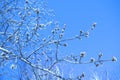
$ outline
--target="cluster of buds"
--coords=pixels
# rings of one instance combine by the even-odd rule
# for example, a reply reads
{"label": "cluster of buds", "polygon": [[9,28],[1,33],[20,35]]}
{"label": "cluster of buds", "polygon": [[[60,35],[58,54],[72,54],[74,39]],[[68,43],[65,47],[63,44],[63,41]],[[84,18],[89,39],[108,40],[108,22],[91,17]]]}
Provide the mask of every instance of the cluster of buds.
{"label": "cluster of buds", "polygon": [[46,27],[46,24],[40,24],[38,25],[41,29],[42,28]]}
{"label": "cluster of buds", "polygon": [[80,80],[85,77],[85,73],[82,73],[81,75],[76,78],[79,80]]}
{"label": "cluster of buds", "polygon": [[83,33],[82,29],[81,31],[80,29],[80,36],[90,37],[89,36],[89,32],[88,31]]}
{"label": "cluster of buds", "polygon": [[[80,36],[90,37],[89,36],[89,31],[83,33],[82,29],[81,31],[80,29]],[[93,23],[92,27],[91,28],[92,31],[96,26],[96,23]]]}
{"label": "cluster of buds", "polygon": [[59,38],[61,38],[65,35],[64,34],[66,28],[66,24],[64,24],[64,27],[63,27],[59,36]]}
{"label": "cluster of buds", "polygon": [[60,29],[58,25],[55,29],[55,31],[59,31]]}
{"label": "cluster of buds", "polygon": [[57,24],[57,27],[50,32],[53,34],[57,34],[57,33],[60,29]]}

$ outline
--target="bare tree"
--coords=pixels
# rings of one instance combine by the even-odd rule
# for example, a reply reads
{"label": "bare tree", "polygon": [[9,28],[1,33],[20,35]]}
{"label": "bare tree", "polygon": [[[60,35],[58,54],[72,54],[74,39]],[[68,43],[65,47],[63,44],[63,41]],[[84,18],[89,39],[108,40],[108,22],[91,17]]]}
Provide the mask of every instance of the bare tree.
{"label": "bare tree", "polygon": [[80,80],[86,75],[83,73],[74,77],[65,77],[61,70],[62,66],[58,66],[61,64],[65,64],[66,62],[72,64],[86,64],[93,63],[97,67],[102,64],[106,61],[116,61],[116,59],[114,56],[112,59],[108,60],[103,60],[102,57],[102,53],[99,54],[97,59],[91,58],[90,60],[86,61],[81,61],[84,57],[86,53],[82,51],[79,55],[75,55],[61,56],[60,55],[59,51],[60,47],[67,47],[67,43],[66,42],[77,39],[81,40],[83,36],[84,37],[88,37],[89,36],[89,32],[93,30],[96,26],[96,23],[93,23],[93,24],[87,32],[83,32],[82,29],[79,34],[70,38],[65,39],[63,38],[66,27],[66,24],[63,25],[63,27],[60,27],[59,23],[53,19],[54,14],[53,10],[48,8],[47,3],[45,0],[0,0],[0,69],[0,75],[1,79],[4,76],[8,77],[13,80]]}

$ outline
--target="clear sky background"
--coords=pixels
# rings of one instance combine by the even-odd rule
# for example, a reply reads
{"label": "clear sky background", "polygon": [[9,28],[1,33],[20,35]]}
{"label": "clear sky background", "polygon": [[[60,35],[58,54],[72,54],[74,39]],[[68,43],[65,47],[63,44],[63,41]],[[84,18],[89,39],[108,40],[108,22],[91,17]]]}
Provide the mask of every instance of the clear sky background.
{"label": "clear sky background", "polygon": [[[91,32],[90,31],[90,36],[88,39],[84,38],[81,41],[77,40],[71,42],[64,52],[65,55],[65,53],[67,54],[71,53],[78,54],[82,51],[86,51],[87,55],[86,56],[87,58],[85,59],[89,59],[92,56],[97,58],[97,53],[98,55],[100,51],[101,52],[104,54],[103,58],[106,59],[110,59],[113,57],[111,56],[116,56],[118,60],[115,63],[111,62],[106,63],[98,68],[94,68],[96,67],[92,64],[88,65],[78,65],[71,68],[74,68],[74,72],[77,73],[76,71],[78,71],[78,73],[84,71],[90,73],[93,71],[94,72],[98,71],[96,72],[99,74],[103,73],[102,78],[104,74],[105,76],[105,71],[108,71],[108,74],[110,78],[110,80],[116,80],[120,79],[120,38],[120,0],[48,0],[48,6],[53,9],[54,9],[55,13],[55,20],[58,20],[61,25],[65,23],[66,25],[67,23],[67,28],[65,34],[65,38],[75,36],[73,35],[79,34],[79,31],[82,30],[86,31],[91,27],[92,23],[96,22],[97,24],[97,26],[95,30]],[[107,80],[105,78],[101,80]],[[61,53],[63,53],[62,51],[61,49]],[[101,76],[100,74],[99,76]]]}

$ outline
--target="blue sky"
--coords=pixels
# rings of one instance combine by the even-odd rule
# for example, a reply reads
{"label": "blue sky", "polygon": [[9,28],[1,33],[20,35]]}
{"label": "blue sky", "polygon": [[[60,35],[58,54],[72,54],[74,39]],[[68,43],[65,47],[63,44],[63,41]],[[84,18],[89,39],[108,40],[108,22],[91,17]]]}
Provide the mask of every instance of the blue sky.
{"label": "blue sky", "polygon": [[96,22],[97,24],[97,26],[95,30],[91,32],[90,31],[90,36],[88,39],[84,38],[80,41],[79,40],[71,41],[71,42],[64,52],[65,53],[66,51],[66,54],[71,53],[78,54],[82,51],[86,51],[88,60],[91,56],[98,58],[97,57],[97,53],[98,55],[100,51],[101,52],[104,54],[103,58],[108,59],[112,58],[112,56],[116,56],[118,60],[118,61],[114,63],[110,62],[106,63],[102,66],[98,68],[95,68],[94,65],[86,65],[74,67],[75,68],[81,72],[82,70],[79,69],[79,67],[82,68],[85,66],[86,69],[85,70],[86,72],[91,70],[91,69],[99,72],[99,69],[103,71],[108,71],[110,76],[111,80],[116,80],[120,79],[120,73],[119,75],[120,67],[120,48],[120,35],[119,37],[120,31],[120,1],[118,0],[68,0],[48,0],[48,6],[53,9],[54,9],[55,13],[55,20],[58,20],[61,25],[65,23],[66,25],[67,23],[67,28],[65,34],[65,38],[75,36],[73,35],[79,34],[80,29],[81,30],[86,31],[91,27],[92,23]]}
{"label": "blue sky", "polygon": [[[63,55],[63,56],[72,54],[77,55],[81,54],[80,53],[80,52],[85,51],[87,54],[84,60],[88,60],[92,57],[97,58],[98,55],[101,51],[104,55],[103,54],[103,59],[112,59],[112,56],[116,56],[118,60],[116,61],[118,62],[105,62],[104,65],[99,66],[101,67],[96,68],[94,64],[77,65],[71,64],[60,65],[61,69],[64,70],[64,75],[69,76],[71,76],[69,74],[73,75],[73,76],[81,74],[83,72],[85,72],[86,76],[85,80],[94,80],[89,78],[93,77],[97,77],[101,80],[107,80],[106,73],[107,72],[110,79],[111,80],[119,80],[120,78],[120,73],[119,75],[120,69],[120,53],[119,55],[120,42],[119,44],[120,39],[119,35],[120,33],[119,29],[120,29],[120,5],[119,6],[120,2],[119,0],[73,0],[48,0],[48,7],[54,9],[55,13],[55,15],[54,19],[58,21],[62,28],[64,23],[67,24],[67,27],[64,38],[67,38],[72,37],[79,34],[80,32],[80,30],[86,31],[90,29],[92,24],[96,21],[97,25],[96,29],[90,32],[90,34],[89,38],[84,38],[81,40],[75,40],[68,42],[68,47],[60,47],[59,52],[59,54]],[[8,71],[10,71],[8,67],[9,67],[8,65],[7,67],[3,67]],[[0,79],[4,79],[4,78],[5,77],[0,77]],[[5,80],[7,78],[8,78],[6,74],[5,76],[6,76]],[[51,31],[52,26],[51,28],[49,28]],[[45,35],[48,33],[44,33]],[[49,18],[49,17],[50,16],[46,17]],[[47,32],[49,32],[48,29]],[[3,71],[2,68],[1,71]]]}

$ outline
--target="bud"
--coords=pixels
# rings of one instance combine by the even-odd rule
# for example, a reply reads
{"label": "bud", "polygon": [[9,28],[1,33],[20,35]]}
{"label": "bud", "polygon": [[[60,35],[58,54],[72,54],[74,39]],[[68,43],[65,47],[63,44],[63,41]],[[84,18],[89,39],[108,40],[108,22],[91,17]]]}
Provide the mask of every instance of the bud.
{"label": "bud", "polygon": [[59,36],[60,38],[63,37],[63,33],[62,32]]}
{"label": "bud", "polygon": [[52,32],[53,35],[55,32],[55,30],[50,31]]}
{"label": "bud", "polygon": [[80,29],[80,33],[83,33],[82,29],[81,31]]}
{"label": "bud", "polygon": [[85,35],[85,37],[89,37],[89,32],[86,32]]}
{"label": "bud", "polygon": [[98,55],[99,57],[100,58],[104,55],[101,53]]}
{"label": "bud", "polygon": [[63,29],[65,30],[66,29],[66,25],[65,23]]}
{"label": "bud", "polygon": [[40,24],[39,27],[41,28],[43,28],[47,25],[43,24]]}
{"label": "bud", "polygon": [[57,40],[53,40],[53,41],[55,44],[59,42]]}
{"label": "bud", "polygon": [[80,31],[80,35],[82,35],[83,31],[81,29]]}
{"label": "bud", "polygon": [[67,46],[66,42],[64,45],[63,43],[63,46]]}
{"label": "bud", "polygon": [[95,64],[97,68],[99,65],[99,64]]}
{"label": "bud", "polygon": [[86,53],[85,52],[81,52],[80,55],[80,57],[84,57]]}
{"label": "bud", "polygon": [[55,30],[58,31],[61,29],[58,27],[56,27]]}
{"label": "bud", "polygon": [[2,52],[1,55],[2,56],[6,56],[6,53]]}
{"label": "bud", "polygon": [[93,26],[95,28],[97,23],[93,23],[92,27]]}
{"label": "bud", "polygon": [[47,57],[46,61],[48,62],[49,61]]}
{"label": "bud", "polygon": [[64,25],[65,29],[67,25],[65,23]]}
{"label": "bud", "polygon": [[112,59],[112,61],[117,61],[117,58],[113,56]]}
{"label": "bud", "polygon": [[31,15],[31,13],[29,12],[26,14]]}
{"label": "bud", "polygon": [[96,59],[92,58],[91,57],[90,62],[94,62],[95,60]]}
{"label": "bud", "polygon": [[75,58],[74,60],[76,61],[79,60]]}
{"label": "bud", "polygon": [[45,42],[46,40],[46,38],[41,39]]}
{"label": "bud", "polygon": [[85,74],[83,73],[82,72],[81,77],[85,77]]}
{"label": "bud", "polygon": [[9,57],[7,54],[5,57],[6,61]]}
{"label": "bud", "polygon": [[16,39],[17,42],[19,39],[19,37],[18,36],[15,37]]}
{"label": "bud", "polygon": [[16,69],[17,67],[17,65],[13,64],[9,67],[12,69]]}
{"label": "bud", "polygon": [[36,12],[38,15],[40,11],[37,9]]}
{"label": "bud", "polygon": [[26,3],[28,3],[28,0],[26,0]]}
{"label": "bud", "polygon": [[19,12],[18,15],[21,15],[23,13]]}
{"label": "bud", "polygon": [[64,31],[66,30],[62,29],[62,33],[64,33]]}
{"label": "bud", "polygon": [[84,76],[85,78],[85,74],[83,72],[79,77],[78,75],[78,80],[81,80]]}

